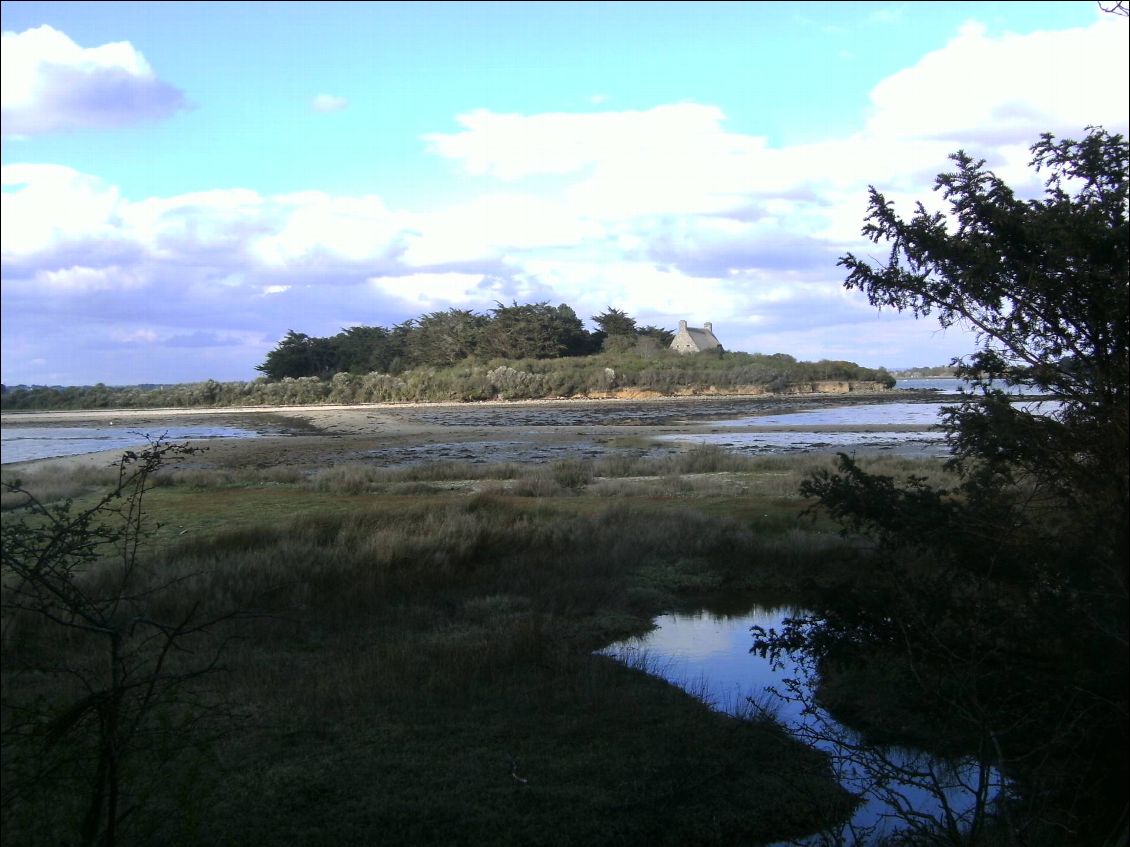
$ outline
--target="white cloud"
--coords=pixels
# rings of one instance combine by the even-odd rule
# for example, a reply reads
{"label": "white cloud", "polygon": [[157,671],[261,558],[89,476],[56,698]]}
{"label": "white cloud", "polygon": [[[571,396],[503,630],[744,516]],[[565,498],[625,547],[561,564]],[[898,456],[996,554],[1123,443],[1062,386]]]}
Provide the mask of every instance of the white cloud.
{"label": "white cloud", "polygon": [[658,106],[645,111],[580,113],[500,114],[481,109],[456,117],[464,129],[456,134],[432,133],[423,137],[432,152],[458,162],[471,175],[488,175],[509,181],[540,174],[574,174],[593,166],[637,167],[676,163],[685,166],[687,154],[720,153],[758,143],[754,139],[720,132],[723,112],[715,106],[688,103]]}
{"label": "white cloud", "polygon": [[251,242],[251,252],[264,264],[275,267],[288,266],[323,254],[354,262],[378,258],[395,249],[399,236],[409,217],[392,213],[380,198],[375,196],[351,197],[333,197],[322,192],[311,191],[273,197],[265,222],[270,228]]}
{"label": "white cloud", "polygon": [[342,111],[347,108],[349,104],[347,98],[323,93],[316,96],[311,102],[311,106],[315,111],[325,113]]}
{"label": "white cloud", "polygon": [[264,268],[287,268],[307,262],[355,262],[381,257],[396,249],[396,242],[411,216],[393,214],[378,197],[334,197],[318,191],[266,197],[247,189],[213,190],[131,202],[121,197],[118,188],[64,166],[16,164],[2,168],[3,253],[6,260],[39,255],[50,264],[50,255],[83,243],[115,244],[132,249],[152,262],[193,257],[212,260],[225,251],[231,263],[250,262]]}
{"label": "white cloud", "polygon": [[[613,305],[645,323],[712,320],[728,347],[889,365],[938,363],[973,346],[957,329],[939,336],[933,323],[875,312],[858,293],[844,291],[836,258],[844,252],[882,253],[859,238],[870,183],[909,215],[916,200],[939,206],[931,184],[958,146],[986,159],[1011,184],[1039,190],[1027,166],[1029,146],[1045,129],[1078,137],[1088,123],[1122,131],[1127,121],[1125,28],[1115,40],[1108,19],[1094,25],[1061,33],[993,36],[979,26],[966,26],[942,48],[876,86],[866,123],[853,135],[790,147],[773,147],[763,138],[729,130],[721,107],[685,102],[632,111],[519,115],[478,110],[458,117],[460,130],[425,136],[428,150],[472,178],[458,186],[476,192],[455,203],[408,211],[390,207],[382,198],[311,191],[272,196],[241,188],[129,200],[99,178],[57,165],[4,165],[2,199],[6,351],[24,343],[7,320],[13,298],[38,304],[41,315],[65,301],[71,314],[105,308],[131,313],[127,326],[149,326],[146,309],[162,309],[161,345],[203,323],[243,339],[276,337],[286,325],[315,334],[355,322],[387,323],[450,306],[485,310],[495,301],[566,301],[584,318]],[[258,342],[245,340],[240,348],[253,365]],[[122,68],[141,57],[127,51],[117,61]],[[144,303],[130,287],[148,286]],[[20,356],[36,358],[34,343]]]}
{"label": "white cloud", "polygon": [[984,25],[970,21],[942,48],[926,55],[914,65],[882,81],[872,92],[873,112],[868,122],[869,134],[892,139],[939,138],[966,143],[981,141],[989,143],[1032,142],[1039,131],[1080,132],[1086,125],[1105,124],[1112,129],[1125,126],[1130,57],[1125,21],[1103,14],[1090,27],[1019,35],[989,36]]}
{"label": "white cloud", "polygon": [[602,237],[604,229],[599,223],[558,200],[524,192],[491,192],[477,197],[470,201],[433,212],[416,216],[411,223],[411,234],[406,236],[407,248],[402,257],[404,262],[413,267],[501,258],[513,252],[577,245],[585,241]]}
{"label": "white cloud", "polygon": [[269,226],[267,201],[256,192],[246,189],[225,189],[189,193],[166,198],[150,198],[136,202],[124,202],[119,210],[121,235],[137,243],[155,255],[168,257],[210,249],[226,248],[236,251],[242,250],[246,239]]}
{"label": "white cloud", "polygon": [[37,272],[35,276],[36,283],[61,294],[134,289],[143,287],[144,282],[135,272],[114,266],[103,268],[93,268],[77,266],[55,270],[42,270]]}
{"label": "white cloud", "polygon": [[552,291],[562,300],[572,306],[582,315],[598,314],[609,306],[622,309],[633,315],[664,316],[668,321],[682,317],[700,316],[700,320],[709,320],[711,315],[737,314],[747,296],[744,290],[729,288],[722,279],[695,277],[673,268],[663,268],[646,261],[591,262],[545,259],[529,259],[519,263],[522,277]]}
{"label": "white cloud", "polygon": [[[1101,124],[1118,131],[1127,124],[1127,43],[1124,22],[1107,15],[1088,27],[1055,32],[992,36],[980,24],[967,24],[942,48],[879,83],[872,92],[872,110],[864,129],[852,136],[783,149],[770,148],[762,138],[726,131],[724,111],[715,106],[691,103],[664,105],[641,111],[573,113],[501,114],[480,109],[457,117],[461,131],[425,135],[429,151],[457,164],[465,173],[513,182],[533,177],[558,176],[566,180],[561,196],[575,214],[596,222],[661,214],[717,214],[730,212],[751,197],[809,196],[793,208],[838,205],[843,192],[862,197],[867,183],[920,194],[958,146],[981,151],[994,165],[1024,179],[1030,146],[1044,130],[1079,135],[1087,125]],[[820,212],[832,233],[843,234],[837,210]]]}
{"label": "white cloud", "polygon": [[126,344],[139,344],[150,345],[154,343],[158,340],[159,336],[157,332],[150,328],[141,328],[134,330],[125,330],[119,329],[111,332],[111,336],[115,342]]}
{"label": "white cloud", "polygon": [[186,106],[182,92],[157,78],[145,57],[128,42],[116,42],[84,49],[63,33],[45,25],[21,33],[3,32],[0,64],[0,104],[4,136],[24,136],[79,129],[104,129],[165,118]]}
{"label": "white cloud", "polygon": [[420,273],[396,276],[373,277],[368,281],[376,290],[393,297],[405,305],[423,312],[444,309],[451,306],[480,307],[490,298],[491,288],[484,275],[454,272],[439,273]]}
{"label": "white cloud", "polygon": [[118,189],[97,178],[60,165],[32,164],[13,164],[0,167],[0,181],[4,189],[0,197],[0,216],[3,222],[0,238],[4,258],[31,254],[48,249],[60,242],[93,239],[115,240],[119,236],[117,216],[122,204]]}

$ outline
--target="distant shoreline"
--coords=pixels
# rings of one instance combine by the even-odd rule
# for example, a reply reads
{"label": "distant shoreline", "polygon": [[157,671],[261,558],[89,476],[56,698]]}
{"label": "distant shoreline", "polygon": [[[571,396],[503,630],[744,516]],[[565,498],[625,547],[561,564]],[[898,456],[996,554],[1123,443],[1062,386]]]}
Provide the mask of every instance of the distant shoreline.
{"label": "distant shoreline", "polygon": [[542,407],[610,404],[621,405],[629,404],[696,403],[763,399],[777,401],[849,400],[854,403],[867,399],[890,401],[906,396],[896,389],[877,391],[763,394],[733,393],[676,394],[668,395],[644,394],[640,396],[550,398],[510,400],[384,402],[359,404],[331,404],[164,407],[60,410],[22,410],[0,411],[0,424],[86,420],[102,422],[108,419],[127,419],[229,415],[234,416],[269,414],[285,416],[305,416],[325,413],[455,408],[460,409],[500,407]]}

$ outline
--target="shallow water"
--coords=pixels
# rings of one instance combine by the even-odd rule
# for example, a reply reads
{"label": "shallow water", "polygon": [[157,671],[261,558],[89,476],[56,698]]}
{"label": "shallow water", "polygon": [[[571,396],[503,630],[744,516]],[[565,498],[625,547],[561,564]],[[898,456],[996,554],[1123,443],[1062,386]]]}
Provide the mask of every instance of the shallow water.
{"label": "shallow water", "polygon": [[904,379],[900,378],[896,381],[895,390],[912,389],[951,393],[955,393],[962,389],[967,389],[970,385],[963,380],[951,378],[938,378]]}
{"label": "shallow water", "polygon": [[530,427],[647,426],[687,423],[705,423],[802,410],[889,403],[912,405],[915,396],[922,402],[937,403],[937,395],[931,392],[888,392],[879,399],[874,395],[768,395],[737,397],[689,397],[646,400],[583,401],[574,403],[493,405],[446,406],[432,410],[426,409],[414,411],[414,418],[429,424],[456,427]]}
{"label": "shallow water", "polygon": [[7,463],[46,458],[79,455],[107,450],[126,450],[147,446],[147,435],[155,438],[161,436],[170,441],[178,441],[217,438],[251,438],[260,435],[257,431],[229,426],[168,426],[148,427],[144,430],[122,426],[86,427],[5,425],[0,434],[0,462]]}
{"label": "shallow water", "polygon": [[[749,718],[764,708],[795,736],[828,754],[834,770],[844,787],[861,798],[861,804],[838,837],[845,838],[849,832],[868,834],[866,844],[894,831],[899,814],[912,813],[942,818],[942,800],[959,817],[970,813],[978,780],[985,780],[992,796],[999,792],[1003,783],[996,771],[981,772],[975,762],[947,762],[916,750],[862,746],[858,735],[835,721],[827,712],[815,706],[812,690],[799,663],[787,655],[776,664],[752,651],[754,626],[780,630],[785,618],[801,616],[803,611],[795,608],[754,606],[739,614],[716,614],[706,611],[656,617],[654,630],[642,637],[616,643],[598,652],[672,682],[721,712]],[[936,781],[945,788],[940,794],[908,779],[908,772],[920,773],[923,784]],[[826,833],[801,843],[822,844]],[[787,680],[799,680],[799,688],[790,692]]]}
{"label": "shallow water", "polygon": [[[971,384],[967,381],[951,378],[924,378],[920,379],[898,379],[895,386],[895,390],[909,389],[930,391],[944,393],[956,393],[963,390],[968,391],[972,390]],[[1026,395],[1041,394],[1040,390],[1022,386],[1015,386],[1007,387],[1002,384],[996,384],[997,387],[1009,394]]]}
{"label": "shallow water", "polygon": [[[901,403],[897,402],[825,408],[780,414],[758,415],[713,422],[711,433],[664,435],[663,440],[718,445],[735,452],[760,455],[787,452],[861,451],[866,452],[894,451],[899,453],[926,456],[946,456],[949,452],[941,430],[922,430],[939,424],[942,403]],[[856,427],[882,427],[884,431],[867,432],[853,431]],[[726,431],[740,427],[755,429],[747,432]],[[788,431],[768,431],[773,427],[789,427]],[[906,430],[890,429],[906,425]],[[836,431],[835,427],[845,427],[844,431]]]}
{"label": "shallow water", "polygon": [[[877,452],[888,451],[923,457],[944,457],[951,454],[939,425],[943,408],[953,405],[958,398],[944,402],[892,402],[839,406],[775,414],[756,414],[733,419],[711,422],[711,432],[664,435],[661,440],[719,445],[735,452],[753,454],[844,451]],[[1058,401],[1047,399],[1016,401],[1017,407],[1038,415],[1051,414],[1061,407]],[[875,427],[881,431],[853,431],[865,427]],[[788,428],[787,431],[769,431],[775,427]],[[744,432],[726,430],[744,428]]]}
{"label": "shallow water", "polygon": [[846,406],[777,414],[752,416],[731,420],[714,422],[713,426],[778,426],[881,425],[901,424],[930,426],[938,424],[940,412],[945,403],[915,403],[895,402],[888,403]]}

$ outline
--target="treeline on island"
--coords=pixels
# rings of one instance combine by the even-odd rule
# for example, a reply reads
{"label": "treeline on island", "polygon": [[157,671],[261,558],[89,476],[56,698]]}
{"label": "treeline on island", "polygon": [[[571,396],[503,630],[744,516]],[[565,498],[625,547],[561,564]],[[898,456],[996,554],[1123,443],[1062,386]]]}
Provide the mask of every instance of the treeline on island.
{"label": "treeline on island", "polygon": [[915,379],[956,378],[958,370],[952,365],[942,365],[938,366],[930,366],[894,369],[890,371],[891,375],[900,379]]}
{"label": "treeline on island", "polygon": [[418,367],[447,368],[469,359],[486,360],[554,359],[587,356],[602,352],[623,352],[636,348],[649,351],[668,347],[675,336],[672,331],[654,326],[639,327],[625,312],[612,308],[592,318],[598,329],[589,333],[573,309],[565,304],[554,306],[545,303],[500,305],[485,314],[456,308],[425,314],[389,328],[374,326],[358,326],[344,329],[335,336],[319,338],[290,331],[257,369],[271,379],[296,378],[313,376],[327,379],[338,373],[384,373],[396,375]]}
{"label": "treeline on island", "polygon": [[206,382],[163,386],[4,387],[0,403],[5,410],[122,408],[396,402],[453,402],[611,396],[614,392],[671,394],[823,391],[829,383],[868,383],[890,388],[896,380],[884,369],[869,369],[847,361],[800,362],[788,354],[765,355],[716,350],[684,356],[668,349],[675,333],[655,326],[640,327],[625,312],[610,308],[592,319],[599,329],[589,333],[570,306],[541,304],[499,305],[488,314],[455,309],[427,314],[392,327],[354,326],[331,337],[313,337],[290,330],[257,368],[265,376],[249,382]]}

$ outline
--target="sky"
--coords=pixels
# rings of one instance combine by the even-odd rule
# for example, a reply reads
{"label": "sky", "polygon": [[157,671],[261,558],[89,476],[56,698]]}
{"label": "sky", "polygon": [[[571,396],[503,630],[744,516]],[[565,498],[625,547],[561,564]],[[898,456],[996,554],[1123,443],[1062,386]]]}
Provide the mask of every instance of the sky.
{"label": "sky", "polygon": [[1091,124],[1127,134],[1130,25],[1089,1],[1071,2],[681,3],[2,2],[2,94],[2,380],[4,384],[111,385],[254,379],[255,367],[289,330],[325,337],[357,324],[386,326],[448,307],[486,312],[499,303],[567,303],[584,319],[617,307],[644,325],[711,324],[726,349],[899,368],[943,364],[976,348],[970,332],[871,307],[863,294],[843,289],[842,254],[885,255],[860,235],[871,184],[910,216],[916,202],[942,208],[932,183],[958,149],[983,160],[1025,197],[1040,194],[1027,149],[1045,132],[1078,139]]}

